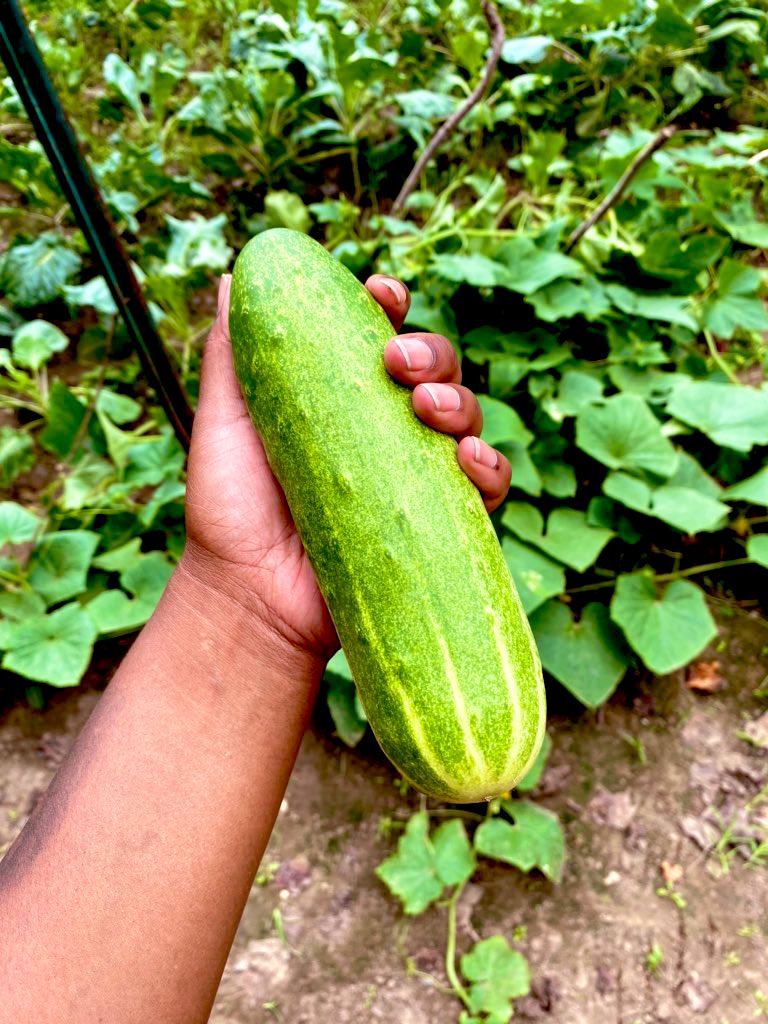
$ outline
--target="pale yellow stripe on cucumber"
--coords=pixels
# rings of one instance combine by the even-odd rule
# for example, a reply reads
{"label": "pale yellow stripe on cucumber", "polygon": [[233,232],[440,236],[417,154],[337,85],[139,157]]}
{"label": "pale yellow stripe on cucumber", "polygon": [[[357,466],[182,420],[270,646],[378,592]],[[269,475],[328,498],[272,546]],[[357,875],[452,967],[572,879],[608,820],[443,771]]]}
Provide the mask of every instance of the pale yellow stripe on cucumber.
{"label": "pale yellow stripe on cucumber", "polygon": [[452,690],[456,717],[463,734],[468,755],[476,765],[478,771],[481,776],[487,772],[487,763],[482,751],[478,745],[473,733],[461,687],[448,645],[441,633],[437,622],[431,622],[443,656],[445,673]]}
{"label": "pale yellow stripe on cucumber", "polygon": [[517,763],[523,738],[522,733],[522,716],[520,704],[520,698],[517,686],[515,673],[509,657],[508,644],[500,628],[499,616],[495,609],[492,605],[486,605],[485,610],[491,619],[493,632],[502,667],[504,679],[507,685],[509,693],[509,701],[512,711],[512,743],[508,754],[504,773],[505,777],[509,776]]}
{"label": "pale yellow stripe on cucumber", "polygon": [[445,784],[447,792],[452,793],[461,792],[466,785],[467,780],[452,780],[446,776],[438,758],[431,746],[422,727],[415,708],[405,689],[399,681],[390,678],[390,686],[397,691],[404,711],[404,717],[413,736],[421,758],[428,766],[437,778]]}

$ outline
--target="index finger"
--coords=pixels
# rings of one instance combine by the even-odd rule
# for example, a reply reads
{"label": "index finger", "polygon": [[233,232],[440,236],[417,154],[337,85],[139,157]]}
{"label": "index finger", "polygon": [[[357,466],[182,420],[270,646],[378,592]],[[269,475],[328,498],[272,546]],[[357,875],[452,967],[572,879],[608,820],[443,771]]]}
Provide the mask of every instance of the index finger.
{"label": "index finger", "polygon": [[375,274],[368,279],[365,286],[380,305],[389,318],[395,331],[399,331],[407,315],[410,305],[410,295],[406,286],[396,278],[385,275]]}

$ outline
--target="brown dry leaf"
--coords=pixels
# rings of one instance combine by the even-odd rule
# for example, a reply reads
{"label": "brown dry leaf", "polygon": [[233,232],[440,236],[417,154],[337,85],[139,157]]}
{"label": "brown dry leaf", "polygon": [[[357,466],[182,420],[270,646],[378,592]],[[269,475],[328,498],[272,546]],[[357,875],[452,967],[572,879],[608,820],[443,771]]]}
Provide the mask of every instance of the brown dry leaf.
{"label": "brown dry leaf", "polygon": [[661,863],[660,867],[662,875],[666,883],[673,886],[682,879],[684,873],[682,866],[676,863],[671,863],[665,860]]}
{"label": "brown dry leaf", "polygon": [[706,693],[716,693],[725,687],[725,681],[719,672],[720,662],[715,660],[710,662],[703,661],[695,662],[689,667],[687,681],[688,688],[697,692]]}

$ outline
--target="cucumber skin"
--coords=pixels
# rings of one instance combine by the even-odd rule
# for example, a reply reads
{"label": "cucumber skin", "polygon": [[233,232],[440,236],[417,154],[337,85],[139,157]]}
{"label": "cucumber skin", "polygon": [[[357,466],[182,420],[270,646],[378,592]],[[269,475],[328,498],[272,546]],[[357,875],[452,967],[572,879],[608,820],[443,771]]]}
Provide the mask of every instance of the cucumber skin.
{"label": "cucumber skin", "polygon": [[252,418],[287,501],[335,625],[372,729],[385,753],[407,780],[432,797],[457,803],[487,800],[512,788],[533,763],[545,733],[545,698],[541,667],[533,636],[479,493],[457,464],[456,441],[421,424],[412,410],[410,391],[392,381],[384,368],[382,351],[394,332],[384,312],[351,273],[308,236],[286,229],[272,229],[254,237],[243,249],[234,266],[229,320],[236,371]]}

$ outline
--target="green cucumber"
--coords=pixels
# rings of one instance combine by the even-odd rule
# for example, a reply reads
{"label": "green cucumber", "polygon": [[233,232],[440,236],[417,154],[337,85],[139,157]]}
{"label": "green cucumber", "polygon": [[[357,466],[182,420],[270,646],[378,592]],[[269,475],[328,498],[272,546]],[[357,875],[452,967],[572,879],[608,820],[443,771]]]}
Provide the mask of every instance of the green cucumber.
{"label": "green cucumber", "polygon": [[384,312],[352,274],[306,234],[276,228],[252,238],[236,260],[231,291],[230,327],[236,371],[252,417],[286,498],[334,622],[370,724],[384,752],[409,781],[429,795],[457,803],[488,799],[513,787],[533,763],[545,733],[545,702],[541,668],[533,637],[481,496],[457,464],[456,441],[423,425],[412,411],[410,391],[394,383],[384,368],[382,351],[394,332]]}

